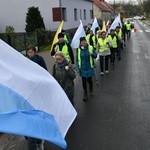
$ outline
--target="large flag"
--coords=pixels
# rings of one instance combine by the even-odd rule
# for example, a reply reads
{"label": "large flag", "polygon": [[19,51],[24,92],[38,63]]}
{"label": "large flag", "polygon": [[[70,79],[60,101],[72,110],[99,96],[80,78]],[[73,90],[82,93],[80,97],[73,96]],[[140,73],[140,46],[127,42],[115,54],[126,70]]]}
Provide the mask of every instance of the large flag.
{"label": "large flag", "polygon": [[64,138],[68,130],[75,118],[77,113],[63,90],[56,80],[52,77],[50,73],[15,50],[7,44],[0,39],[0,98],[0,132],[10,133],[15,134],[41,139],[49,141],[63,148],[67,147]]}
{"label": "large flag", "polygon": [[59,26],[56,32],[51,46],[51,50],[49,51],[52,51],[53,46],[58,40],[58,35],[62,30],[64,23],[63,19]]}
{"label": "large flag", "polygon": [[121,21],[120,14],[118,14],[118,15],[115,20],[114,20],[107,33],[108,34],[109,34],[111,29],[114,29],[118,26],[122,27],[122,22]]}
{"label": "large flag", "polygon": [[86,36],[84,28],[81,20],[80,19],[80,24],[77,30],[76,31],[74,36],[72,40],[71,47],[74,48],[78,48],[79,46],[80,40],[79,42],[80,37],[85,37]]}
{"label": "large flag", "polygon": [[99,25],[96,17],[95,16],[94,21],[92,24],[91,29],[92,30],[94,34],[96,34],[95,31],[95,30],[98,26],[99,29]]}
{"label": "large flag", "polygon": [[106,33],[106,25],[104,20],[103,23],[102,31],[105,31]]}

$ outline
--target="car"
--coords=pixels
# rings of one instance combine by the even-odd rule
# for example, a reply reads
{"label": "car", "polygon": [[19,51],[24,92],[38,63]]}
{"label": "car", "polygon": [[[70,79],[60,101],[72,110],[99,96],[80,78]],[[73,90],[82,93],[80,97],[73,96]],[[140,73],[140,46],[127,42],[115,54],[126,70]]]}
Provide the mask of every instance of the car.
{"label": "car", "polygon": [[134,28],[134,18],[125,18],[124,20],[124,24],[125,24],[129,21],[131,24],[132,28]]}
{"label": "car", "polygon": [[132,17],[135,19],[133,20],[137,20],[141,19],[140,16],[139,16]]}

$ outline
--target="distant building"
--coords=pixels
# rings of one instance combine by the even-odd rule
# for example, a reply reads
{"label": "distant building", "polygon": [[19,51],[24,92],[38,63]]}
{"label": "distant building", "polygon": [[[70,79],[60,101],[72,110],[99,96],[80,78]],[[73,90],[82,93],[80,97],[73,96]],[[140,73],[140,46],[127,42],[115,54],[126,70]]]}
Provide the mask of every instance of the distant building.
{"label": "distant building", "polygon": [[106,21],[107,23],[108,19],[110,22],[114,16],[114,13],[115,11],[111,5],[104,0],[94,0],[94,6],[93,11],[94,9],[94,15],[97,19],[100,24],[102,24],[102,21]]}
{"label": "distant building", "polygon": [[80,23],[79,20],[81,19],[84,25],[86,25],[93,22],[93,0],[2,0],[0,6],[0,33],[6,32],[5,31],[6,26],[13,26],[15,30],[15,32],[25,32],[26,18],[26,13],[28,12],[28,8],[33,7],[31,6],[38,7],[44,20],[45,26],[47,30],[55,31],[58,27],[61,20],[65,20],[64,27],[65,30],[69,29],[76,28],[78,27]]}

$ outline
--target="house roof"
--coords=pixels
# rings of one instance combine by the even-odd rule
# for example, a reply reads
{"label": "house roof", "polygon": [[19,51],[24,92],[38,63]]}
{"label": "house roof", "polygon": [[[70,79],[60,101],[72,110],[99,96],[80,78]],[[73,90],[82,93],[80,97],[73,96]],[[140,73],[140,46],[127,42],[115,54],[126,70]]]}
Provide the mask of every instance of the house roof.
{"label": "house roof", "polygon": [[103,11],[111,12],[112,10],[103,2],[105,1],[94,0],[94,4],[96,5]]}
{"label": "house roof", "polygon": [[111,5],[105,1],[104,0],[104,4],[108,7],[113,11],[115,11],[115,9],[111,6],[113,5]]}

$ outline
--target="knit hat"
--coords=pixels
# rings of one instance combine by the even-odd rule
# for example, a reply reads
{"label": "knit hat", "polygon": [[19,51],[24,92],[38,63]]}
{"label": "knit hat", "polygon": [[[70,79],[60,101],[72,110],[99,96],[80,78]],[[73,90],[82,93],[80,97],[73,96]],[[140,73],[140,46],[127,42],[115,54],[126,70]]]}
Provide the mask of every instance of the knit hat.
{"label": "knit hat", "polygon": [[60,38],[64,38],[64,34],[63,33],[59,33],[58,36],[58,40]]}
{"label": "knit hat", "polygon": [[86,38],[84,37],[80,37],[80,44],[82,41],[86,41]]}

